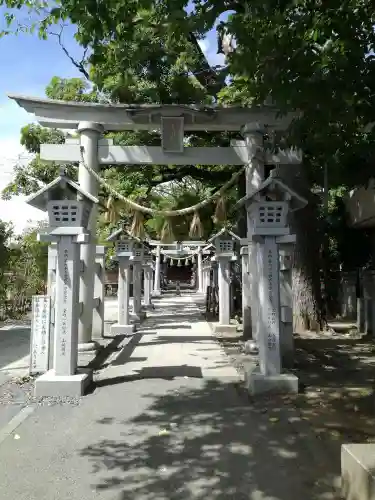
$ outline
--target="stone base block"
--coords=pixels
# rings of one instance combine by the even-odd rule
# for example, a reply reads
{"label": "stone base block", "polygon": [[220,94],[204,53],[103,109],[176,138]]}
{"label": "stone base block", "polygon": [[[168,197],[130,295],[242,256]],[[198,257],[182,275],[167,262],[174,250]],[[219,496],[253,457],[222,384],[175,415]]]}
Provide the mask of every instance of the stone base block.
{"label": "stone base block", "polygon": [[36,397],[78,397],[83,396],[87,388],[90,384],[92,380],[92,375],[91,371],[77,373],[77,374],[68,376],[56,375],[55,374],[54,370],[50,370],[45,373],[36,379],[34,393]]}
{"label": "stone base block", "polygon": [[375,500],[375,443],[364,443],[362,444],[348,444],[342,445],[341,452],[341,474],[342,496],[345,500]]}
{"label": "stone base block", "polygon": [[135,323],[139,323],[143,321],[146,317],[146,313],[143,311],[141,311],[141,312],[137,314],[133,313],[130,316],[130,320]]}
{"label": "stone base block", "polygon": [[258,367],[249,373],[245,374],[245,382],[249,392],[254,395],[265,393],[275,393],[279,394],[290,393],[298,393],[298,379],[295,375],[288,373],[284,373],[277,375],[265,375],[261,373],[259,367]]}
{"label": "stone base block", "polygon": [[83,343],[79,343],[78,346],[78,352],[94,352],[100,350],[101,347],[99,343],[95,341],[89,341],[91,342]]}
{"label": "stone base block", "polygon": [[154,309],[154,305],[153,304],[147,304],[149,305],[144,305],[141,307],[147,311],[148,310],[152,310]]}
{"label": "stone base block", "polygon": [[160,297],[162,294],[161,290],[154,290],[151,295],[153,296],[151,297]]}
{"label": "stone base block", "polygon": [[122,325],[117,323],[112,325],[111,326],[111,334],[114,335],[130,335],[134,332],[135,328],[133,324],[127,325]]}
{"label": "stone base block", "polygon": [[237,325],[230,324],[226,325],[220,324],[214,324],[213,326],[213,330],[215,334],[225,334],[226,336],[230,336],[231,334],[235,336],[238,336],[237,327]]}

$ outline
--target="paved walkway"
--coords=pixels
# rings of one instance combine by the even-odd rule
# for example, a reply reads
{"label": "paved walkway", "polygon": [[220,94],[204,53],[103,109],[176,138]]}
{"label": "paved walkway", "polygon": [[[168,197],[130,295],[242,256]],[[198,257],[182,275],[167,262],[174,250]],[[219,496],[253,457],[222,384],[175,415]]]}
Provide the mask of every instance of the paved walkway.
{"label": "paved walkway", "polygon": [[136,334],[131,346],[135,345],[134,350],[129,358],[129,349],[125,349],[119,354],[115,354],[110,361],[110,366],[99,372],[95,380],[100,384],[107,384],[114,380],[131,380],[147,378],[158,378],[169,379],[177,377],[190,377],[219,380],[229,382],[239,382],[241,378],[219,345],[214,341],[211,330],[208,324],[203,318],[201,312],[202,307],[198,304],[194,295],[187,294],[178,297],[166,296],[162,300],[155,301],[155,310],[151,310],[148,314],[148,318]]}
{"label": "paved walkway", "polygon": [[192,295],[174,298],[166,297],[155,302],[156,308],[127,345],[120,346],[95,375],[96,387],[93,393],[72,404],[46,404],[26,407],[19,416],[19,425],[7,437],[0,429],[0,498],[13,498],[19,500],[237,500],[332,500],[329,475],[322,460],[322,446],[312,441],[307,429],[296,421],[297,417],[291,409],[275,408],[276,413],[269,414],[260,404],[249,403],[238,383],[239,378],[211,334],[209,327],[199,316],[199,306]]}

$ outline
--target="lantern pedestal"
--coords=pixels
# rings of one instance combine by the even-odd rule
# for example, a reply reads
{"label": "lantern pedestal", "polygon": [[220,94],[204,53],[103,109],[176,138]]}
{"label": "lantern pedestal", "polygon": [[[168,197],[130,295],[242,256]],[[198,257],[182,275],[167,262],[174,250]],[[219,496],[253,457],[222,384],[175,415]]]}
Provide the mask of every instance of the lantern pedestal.
{"label": "lantern pedestal", "polygon": [[149,259],[147,259],[143,266],[144,276],[144,303],[143,308],[147,310],[153,308],[152,301],[151,303],[152,289],[152,277],[153,279],[152,273],[153,275],[152,266],[152,261]]}
{"label": "lantern pedestal", "polygon": [[130,316],[131,321],[135,323],[141,323],[145,319],[147,315],[145,311],[140,311],[138,314],[132,313]]}
{"label": "lantern pedestal", "polygon": [[142,296],[142,263],[144,255],[143,249],[140,244],[134,246],[134,254],[132,266],[133,270],[133,310],[132,319],[136,322],[140,322],[144,320],[146,316],[145,312],[142,309],[141,294]]}
{"label": "lantern pedestal", "polygon": [[224,334],[227,336],[236,336],[237,334],[237,325],[233,324],[217,324],[213,325],[213,330],[215,334]]}
{"label": "lantern pedestal", "polygon": [[[83,395],[92,378],[90,371],[77,371],[78,345],[78,321],[80,313],[79,294],[79,254],[80,244],[85,243],[89,240],[89,234],[83,232],[83,228],[76,228],[76,236],[64,233],[63,227],[52,231],[48,234],[42,234],[37,237],[41,241],[53,241],[57,243],[56,290],[53,368],[35,380],[35,396],[40,397],[49,396],[72,397],[78,397]],[[65,232],[73,233],[71,228]]]}
{"label": "lantern pedestal", "polygon": [[105,282],[105,266],[106,248],[101,245],[96,246],[96,251],[95,264],[96,266],[94,280],[94,296],[98,303],[93,312],[93,329],[92,334],[94,338],[102,338],[104,334],[104,311],[105,289],[104,280]]}
{"label": "lantern pedestal", "polygon": [[35,397],[74,397],[76,398],[84,395],[88,387],[92,381],[92,372],[90,371],[78,373],[71,375],[56,375],[55,370],[51,369],[36,379],[35,384]]}
{"label": "lantern pedestal", "polygon": [[134,325],[130,323],[129,304],[130,267],[132,256],[122,256],[118,249],[119,245],[117,245],[117,251],[119,266],[118,291],[118,322],[111,326],[111,335],[131,335],[134,331]]}
{"label": "lantern pedestal", "polygon": [[130,324],[126,325],[117,323],[112,325],[111,326],[111,334],[115,336],[116,335],[122,335],[129,336],[133,334],[135,330],[135,326],[134,324]]}
{"label": "lantern pedestal", "polygon": [[256,367],[251,373],[245,373],[245,384],[249,392],[253,395],[268,393],[298,393],[299,386],[298,377],[290,373],[281,373],[274,375],[265,374],[261,372],[260,367]]}
{"label": "lantern pedestal", "polygon": [[161,270],[161,248],[159,244],[156,249],[156,259],[155,263],[154,280],[154,288],[152,294],[153,297],[160,297],[162,293],[161,292],[161,276],[160,278]]}
{"label": "lantern pedestal", "polygon": [[251,307],[251,292],[250,269],[250,265],[249,246],[241,246],[241,260],[242,282],[242,314],[243,336],[246,340],[252,338],[252,330]]}
{"label": "lantern pedestal", "polygon": [[284,332],[282,320],[290,318],[284,318],[280,304],[280,260],[278,244],[283,243],[294,237],[289,235],[279,237],[273,236],[254,236],[255,240],[260,244],[257,256],[258,282],[254,285],[259,302],[258,326],[259,334],[258,340],[259,346],[259,368],[246,375],[246,384],[250,393],[254,395],[266,392],[281,393],[298,393],[298,378],[294,375],[282,371],[282,353],[285,349],[283,336]]}

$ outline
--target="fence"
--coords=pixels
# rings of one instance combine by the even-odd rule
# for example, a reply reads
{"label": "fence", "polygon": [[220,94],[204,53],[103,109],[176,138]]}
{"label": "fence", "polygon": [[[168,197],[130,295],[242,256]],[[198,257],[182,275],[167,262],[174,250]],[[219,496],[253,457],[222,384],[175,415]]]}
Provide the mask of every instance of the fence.
{"label": "fence", "polygon": [[[324,289],[327,314],[329,319],[339,318],[343,320],[353,321],[357,324],[358,329],[363,332],[375,332],[375,271],[366,269],[357,269],[359,270],[348,272],[339,272],[331,273],[329,283],[325,283]],[[239,260],[232,263],[231,268],[231,316],[242,315],[242,280],[241,263]],[[218,316],[218,286],[217,265],[212,262],[206,292],[206,315],[215,320]]]}

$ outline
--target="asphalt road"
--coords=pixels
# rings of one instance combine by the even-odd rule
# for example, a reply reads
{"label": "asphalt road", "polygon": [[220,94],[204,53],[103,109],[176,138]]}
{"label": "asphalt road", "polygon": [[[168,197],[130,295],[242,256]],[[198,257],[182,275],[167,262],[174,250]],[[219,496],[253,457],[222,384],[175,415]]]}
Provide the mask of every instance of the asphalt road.
{"label": "asphalt road", "polygon": [[0,328],[0,384],[10,378],[23,376],[28,373],[30,344],[30,328],[26,325],[7,325]]}

